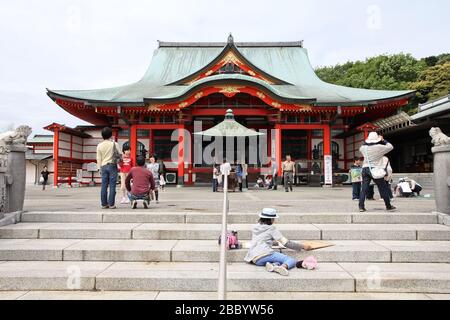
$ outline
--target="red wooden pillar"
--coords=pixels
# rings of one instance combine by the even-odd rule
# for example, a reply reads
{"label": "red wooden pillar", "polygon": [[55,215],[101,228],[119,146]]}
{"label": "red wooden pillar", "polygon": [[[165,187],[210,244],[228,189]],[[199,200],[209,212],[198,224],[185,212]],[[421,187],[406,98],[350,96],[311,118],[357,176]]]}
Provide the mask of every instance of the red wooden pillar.
{"label": "red wooden pillar", "polygon": [[184,152],[185,154],[184,145],[185,140],[184,133],[184,125],[180,125],[178,128],[178,186],[182,186],[184,183],[184,174],[185,170],[184,165]]}
{"label": "red wooden pillar", "polygon": [[137,152],[137,129],[136,125],[131,125],[130,128],[130,148],[132,161],[135,165],[136,164]]}
{"label": "red wooden pillar", "polygon": [[[193,163],[192,165],[193,159],[193,155],[194,149],[193,151],[192,135],[190,141],[189,145],[185,146],[189,149],[188,166],[188,179],[187,183],[188,185],[192,185],[194,184],[193,179]],[[188,131],[191,132],[193,132],[192,127],[190,127]]]}
{"label": "red wooden pillar", "polygon": [[327,125],[324,127],[323,134],[323,152],[324,156],[327,155],[331,155],[331,129],[329,125]]}
{"label": "red wooden pillar", "polygon": [[282,177],[281,176],[281,172],[282,152],[282,131],[281,124],[275,124],[275,141],[276,161],[278,165],[278,176]]}
{"label": "red wooden pillar", "polygon": [[55,127],[54,132],[53,152],[54,164],[54,174],[53,172],[54,178],[53,176],[54,182],[54,187],[58,187],[59,165],[59,129]]}
{"label": "red wooden pillar", "polygon": [[312,158],[312,132],[311,130],[307,130],[307,163],[308,173],[311,169],[312,165],[311,166]]}
{"label": "red wooden pillar", "polygon": [[[323,172],[326,178],[326,172],[325,157],[331,155],[331,129],[329,124],[328,124],[324,127],[323,134],[323,153],[324,157],[323,168]],[[325,177],[325,181],[326,183],[326,179]]]}

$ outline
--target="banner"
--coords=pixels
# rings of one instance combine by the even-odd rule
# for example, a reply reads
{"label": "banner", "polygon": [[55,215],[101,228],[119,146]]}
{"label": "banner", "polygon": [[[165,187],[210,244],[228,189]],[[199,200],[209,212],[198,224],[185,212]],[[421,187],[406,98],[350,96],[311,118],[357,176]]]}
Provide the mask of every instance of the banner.
{"label": "banner", "polygon": [[331,185],[332,183],[332,179],[333,175],[332,170],[332,156],[330,155],[325,155],[324,158],[324,182],[327,186],[327,184]]}

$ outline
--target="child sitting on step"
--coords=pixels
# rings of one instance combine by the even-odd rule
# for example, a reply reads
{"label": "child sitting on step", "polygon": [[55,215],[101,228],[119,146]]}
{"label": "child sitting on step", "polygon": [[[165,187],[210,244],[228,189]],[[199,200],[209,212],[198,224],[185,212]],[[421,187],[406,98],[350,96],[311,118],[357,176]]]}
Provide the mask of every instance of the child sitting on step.
{"label": "child sitting on step", "polygon": [[279,218],[276,210],[271,208],[264,208],[259,215],[259,223],[252,228],[252,238],[249,250],[245,258],[245,262],[253,263],[258,266],[265,266],[267,271],[271,272],[275,272],[285,276],[290,275],[288,270],[295,267],[299,268],[314,269],[316,263],[310,258],[306,261],[298,261],[294,258],[279,252],[275,252],[272,247],[274,241],[286,247],[297,251],[304,250],[311,250],[310,246],[287,240],[274,225],[275,219]]}

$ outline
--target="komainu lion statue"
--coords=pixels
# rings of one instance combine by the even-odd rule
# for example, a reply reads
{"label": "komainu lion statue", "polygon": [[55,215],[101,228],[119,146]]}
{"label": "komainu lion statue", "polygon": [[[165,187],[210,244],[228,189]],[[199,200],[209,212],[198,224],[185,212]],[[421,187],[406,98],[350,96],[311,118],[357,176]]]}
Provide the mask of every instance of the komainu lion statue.
{"label": "komainu lion statue", "polygon": [[439,127],[432,127],[429,132],[430,135],[432,139],[432,143],[436,146],[446,145],[450,145],[450,137],[446,136],[441,130]]}
{"label": "komainu lion statue", "polygon": [[31,134],[32,130],[29,126],[23,125],[17,127],[14,131],[10,131],[3,133],[0,134],[0,145],[7,146],[13,145],[18,146],[25,146],[27,141],[28,136]]}

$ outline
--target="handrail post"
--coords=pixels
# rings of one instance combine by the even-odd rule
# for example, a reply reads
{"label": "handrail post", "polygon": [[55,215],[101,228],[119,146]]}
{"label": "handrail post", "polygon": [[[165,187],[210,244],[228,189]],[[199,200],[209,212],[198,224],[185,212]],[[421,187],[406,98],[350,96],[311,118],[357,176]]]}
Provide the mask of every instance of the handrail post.
{"label": "handrail post", "polygon": [[227,247],[226,249],[227,241],[227,226],[228,204],[228,175],[226,172],[224,175],[224,185],[223,189],[224,197],[223,203],[222,226],[221,234],[220,257],[219,271],[218,288],[218,300],[226,300],[226,294],[227,288],[226,290],[227,272]]}

